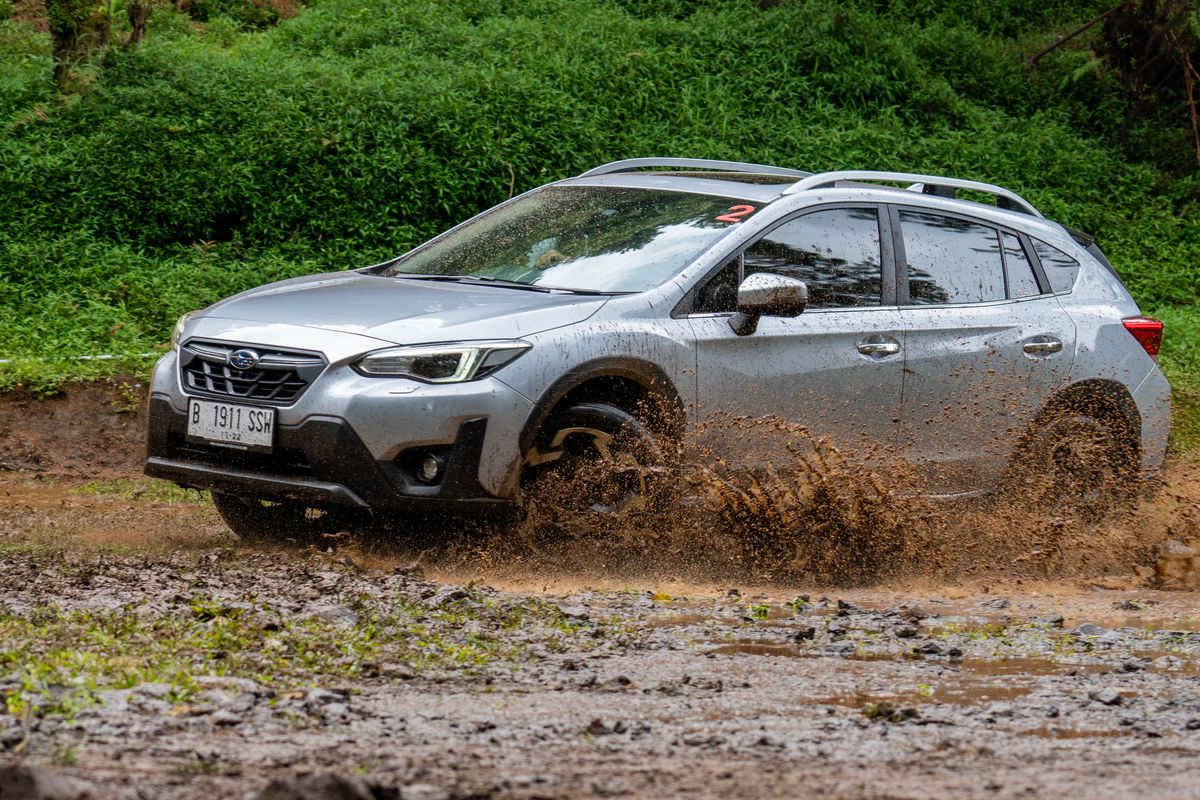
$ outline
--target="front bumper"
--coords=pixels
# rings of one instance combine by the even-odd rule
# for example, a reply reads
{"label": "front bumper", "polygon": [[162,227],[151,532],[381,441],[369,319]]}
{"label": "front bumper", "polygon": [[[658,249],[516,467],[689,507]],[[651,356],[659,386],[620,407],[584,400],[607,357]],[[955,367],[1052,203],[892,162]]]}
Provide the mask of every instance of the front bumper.
{"label": "front bumper", "polygon": [[452,444],[433,449],[446,461],[441,479],[433,485],[420,482],[402,454],[391,460],[376,460],[346,420],[314,415],[295,425],[279,425],[274,450],[269,454],[250,453],[186,440],[187,416],[165,396],[153,395],[149,405],[148,456],[144,473],[191,488],[217,491],[246,497],[288,499],[316,506],[338,506],[382,511],[452,513],[484,510],[506,506],[509,502],[490,495],[479,482],[478,472],[487,432],[486,418],[463,421]]}

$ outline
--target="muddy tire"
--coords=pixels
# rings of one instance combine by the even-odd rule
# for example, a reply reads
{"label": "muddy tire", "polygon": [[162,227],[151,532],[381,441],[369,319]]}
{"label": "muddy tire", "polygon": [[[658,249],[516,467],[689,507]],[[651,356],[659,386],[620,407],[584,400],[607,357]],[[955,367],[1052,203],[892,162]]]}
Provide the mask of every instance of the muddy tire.
{"label": "muddy tire", "polygon": [[1063,410],[1042,421],[1020,449],[1002,493],[1006,501],[1026,504],[1043,513],[1094,519],[1131,501],[1137,494],[1140,487],[1136,465],[1137,450],[1125,425],[1111,419],[1071,410]]}
{"label": "muddy tire", "polygon": [[316,509],[291,501],[272,501],[239,497],[222,493],[212,492],[213,501],[218,513],[229,528],[244,542],[257,544],[289,542],[299,544],[307,544],[319,540],[322,535],[336,532],[344,527],[346,521],[343,515],[335,511]]}
{"label": "muddy tire", "polygon": [[602,528],[609,522],[649,511],[660,497],[667,468],[667,457],[661,442],[647,426],[626,410],[604,403],[580,403],[555,413],[546,421],[525,458],[522,482],[522,493],[526,511],[575,529]]}

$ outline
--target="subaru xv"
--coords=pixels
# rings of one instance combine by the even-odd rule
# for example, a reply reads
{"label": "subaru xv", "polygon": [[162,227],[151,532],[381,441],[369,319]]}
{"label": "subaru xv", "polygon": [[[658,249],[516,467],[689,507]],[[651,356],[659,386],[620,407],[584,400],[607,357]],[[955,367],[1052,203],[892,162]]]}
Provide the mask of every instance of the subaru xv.
{"label": "subaru xv", "polygon": [[1167,445],[1171,393],[1156,363],[1163,324],[1144,316],[1092,238],[1045,218],[1025,198],[998,186],[945,177],[868,171],[815,173],[747,163],[680,159],[637,159],[605,165],[505,201],[399,257],[367,268],[296,278],[252,289],[182,317],[153,376],[146,474],[210,492],[223,519],[242,537],[298,536],[327,526],[345,508],[380,516],[496,509],[528,503],[543,476],[566,480],[578,508],[610,514],[649,490],[642,476],[694,442],[706,453],[730,459],[753,458],[720,420],[771,417],[802,425],[844,452],[886,452],[910,465],[929,495],[978,495],[1005,486],[1015,469],[1036,475],[1043,492],[1103,499],[1161,466]]}

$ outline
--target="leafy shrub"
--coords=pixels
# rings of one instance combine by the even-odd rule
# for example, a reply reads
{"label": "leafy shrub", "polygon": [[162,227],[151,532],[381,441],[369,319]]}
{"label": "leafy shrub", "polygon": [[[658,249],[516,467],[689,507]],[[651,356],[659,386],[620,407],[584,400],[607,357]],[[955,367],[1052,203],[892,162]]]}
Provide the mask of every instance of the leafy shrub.
{"label": "leafy shrub", "polygon": [[[837,7],[817,0],[648,3],[641,0],[325,0],[275,27],[251,32],[236,0],[202,0],[192,11],[210,20],[206,30],[167,6],[155,11],[145,43],[135,52],[112,51],[88,91],[67,101],[53,99],[46,42],[17,23],[0,23],[0,116],[10,120],[0,142],[0,336],[5,354],[26,357],[73,353],[142,352],[164,341],[177,314],[275,277],[362,265],[399,252],[512,193],[618,158],[653,154],[752,160],[817,170],[851,167],[903,168],[973,177],[1013,186],[1054,218],[1094,233],[1144,306],[1192,323],[1200,277],[1200,214],[1188,211],[1200,188],[1197,176],[1165,180],[1153,163],[1131,161],[1112,143],[1125,102],[1100,72],[1087,69],[1087,48],[1057,50],[1030,73],[1024,59],[1105,4],[990,0],[862,0]],[[1163,361],[1172,371],[1197,367],[1169,332]]]}
{"label": "leafy shrub", "polygon": [[189,0],[184,6],[191,17],[203,23],[222,17],[235,21],[243,28],[264,28],[278,22],[280,18],[279,10],[274,4],[265,0]]}
{"label": "leafy shrub", "polygon": [[0,13],[0,122],[20,113],[27,113],[37,103],[46,99],[53,87],[51,75],[52,66],[48,37],[36,34],[26,25],[4,19]]}

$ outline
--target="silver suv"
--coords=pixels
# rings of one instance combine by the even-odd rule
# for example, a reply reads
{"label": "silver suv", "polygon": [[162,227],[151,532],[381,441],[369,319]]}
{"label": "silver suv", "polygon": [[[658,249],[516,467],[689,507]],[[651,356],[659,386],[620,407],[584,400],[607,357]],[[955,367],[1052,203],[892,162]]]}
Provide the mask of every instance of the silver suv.
{"label": "silver suv", "polygon": [[552,475],[581,509],[617,511],[647,491],[644,476],[688,445],[730,460],[750,458],[726,421],[772,417],[803,425],[846,453],[889,453],[911,464],[929,495],[980,495],[1005,484],[1015,472],[1032,473],[1050,494],[1104,497],[1162,465],[1168,436],[1171,394],[1156,361],[1163,324],[1144,317],[1091,237],[1046,219],[1022,197],[997,186],[943,177],[870,171],[811,173],[747,163],[682,159],[635,159],[606,165],[505,201],[398,258],[364,269],[303,277],[253,289],[181,318],[152,382],[146,474],[211,492],[221,516],[241,536],[298,535],[331,523],[341,508],[382,515],[492,508],[517,505]]}

